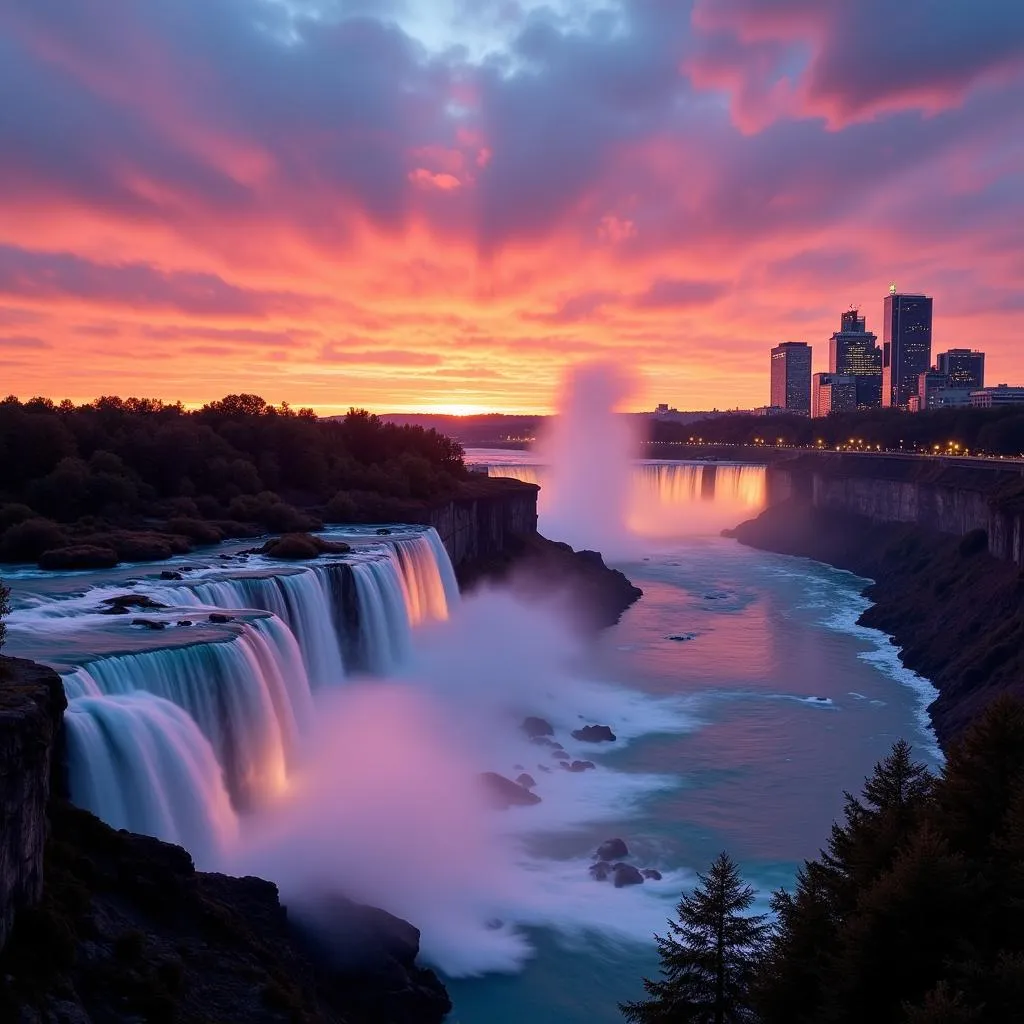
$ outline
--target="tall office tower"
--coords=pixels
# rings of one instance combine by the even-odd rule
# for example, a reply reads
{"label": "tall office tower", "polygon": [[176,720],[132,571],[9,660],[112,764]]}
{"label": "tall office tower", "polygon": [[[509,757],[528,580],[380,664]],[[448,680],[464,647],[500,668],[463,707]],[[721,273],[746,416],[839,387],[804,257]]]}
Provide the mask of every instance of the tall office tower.
{"label": "tall office tower", "polygon": [[884,302],[882,402],[884,406],[906,408],[911,396],[917,392],[917,380],[920,374],[925,373],[931,365],[932,315],[933,299],[924,295],[898,293],[894,284]]}
{"label": "tall office tower", "polygon": [[966,388],[977,390],[984,389],[984,372],[985,356],[983,352],[966,349],[951,349],[946,352],[937,354],[937,370],[949,378],[948,388]]}
{"label": "tall office tower", "polygon": [[771,350],[771,406],[802,414],[809,415],[811,411],[811,347],[803,342],[783,342]]}
{"label": "tall office tower", "polygon": [[880,406],[882,402],[882,350],[877,347],[877,335],[866,330],[866,318],[859,316],[859,309],[853,308],[842,314],[840,330],[831,336],[829,354],[829,373],[841,376],[851,376],[855,378],[857,394],[857,406],[863,408]]}

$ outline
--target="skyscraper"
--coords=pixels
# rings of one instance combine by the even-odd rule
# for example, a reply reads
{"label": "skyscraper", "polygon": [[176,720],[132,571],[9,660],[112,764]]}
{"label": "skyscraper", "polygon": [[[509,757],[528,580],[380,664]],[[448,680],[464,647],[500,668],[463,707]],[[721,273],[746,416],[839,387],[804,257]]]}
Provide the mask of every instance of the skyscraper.
{"label": "skyscraper", "polygon": [[857,391],[856,402],[858,407],[876,407],[882,405],[882,352],[877,346],[877,335],[866,330],[866,318],[859,316],[859,309],[853,308],[842,314],[840,331],[833,334],[830,341],[829,358],[829,374],[854,377]]}
{"label": "skyscraper", "polygon": [[984,372],[985,356],[983,352],[966,349],[951,349],[937,356],[937,366],[938,372],[946,375],[949,380],[948,387],[953,388],[966,388],[977,390],[984,389]]}
{"label": "skyscraper", "polygon": [[893,284],[884,302],[882,402],[884,406],[906,408],[911,395],[917,394],[917,376],[928,371],[931,365],[932,318],[932,299],[924,295],[898,293]]}
{"label": "skyscraper", "polygon": [[771,406],[785,409],[789,411],[809,415],[811,411],[811,347],[803,342],[784,342],[771,350]]}

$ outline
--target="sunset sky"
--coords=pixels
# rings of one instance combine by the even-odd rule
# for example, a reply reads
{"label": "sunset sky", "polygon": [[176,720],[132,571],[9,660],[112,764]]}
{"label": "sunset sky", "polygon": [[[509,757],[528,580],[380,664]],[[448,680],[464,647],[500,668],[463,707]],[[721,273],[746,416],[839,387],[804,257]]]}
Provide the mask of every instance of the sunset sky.
{"label": "sunset sky", "polygon": [[116,392],[198,403],[241,389],[330,413],[358,404],[378,410],[547,410],[562,366],[608,355],[642,374],[637,409],[662,401],[688,409],[764,405],[768,399],[768,348],[785,339],[811,342],[816,370],[827,368],[827,340],[845,307],[857,303],[877,333],[888,283],[935,296],[935,351],[966,345],[987,351],[989,383],[1024,384],[1024,4],[1019,0],[447,0],[4,0],[0,5],[0,391],[81,400]]}

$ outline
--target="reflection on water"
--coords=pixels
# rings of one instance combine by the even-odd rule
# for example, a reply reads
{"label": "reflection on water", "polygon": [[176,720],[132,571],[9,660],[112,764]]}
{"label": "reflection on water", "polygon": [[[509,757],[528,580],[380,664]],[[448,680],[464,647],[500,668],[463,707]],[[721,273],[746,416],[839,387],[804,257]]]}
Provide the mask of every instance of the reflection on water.
{"label": "reflection on water", "polygon": [[[715,534],[754,515],[765,506],[765,466],[680,462],[638,462],[634,467],[628,504],[628,527],[635,533],[648,537],[675,537]],[[468,453],[469,461],[488,462],[488,475],[511,478],[541,486],[539,505],[542,532],[546,503],[545,488],[548,469],[527,452],[501,452],[499,461],[494,452],[472,451]]]}

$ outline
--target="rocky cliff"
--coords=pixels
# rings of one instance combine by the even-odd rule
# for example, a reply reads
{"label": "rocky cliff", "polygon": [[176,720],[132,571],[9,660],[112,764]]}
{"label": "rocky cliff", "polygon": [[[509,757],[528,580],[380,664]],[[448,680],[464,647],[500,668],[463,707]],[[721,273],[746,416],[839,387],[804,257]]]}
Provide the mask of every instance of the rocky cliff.
{"label": "rocky cliff", "polygon": [[759,548],[820,560],[874,580],[865,590],[874,603],[862,616],[862,623],[889,633],[900,646],[903,663],[934,682],[940,695],[928,710],[941,743],[954,739],[996,695],[1008,691],[1024,697],[1024,575],[1020,560],[1020,495],[1024,482],[1017,468],[965,466],[906,459],[805,457],[768,470],[769,507],[758,517],[729,532],[742,542]]}
{"label": "rocky cliff", "polygon": [[0,949],[4,945],[18,909],[38,902],[42,895],[44,850],[47,836],[47,810],[51,787],[51,771],[66,701],[60,677],[50,669],[19,659],[3,659],[0,663]]}
{"label": "rocky cliff", "polygon": [[219,1024],[230,1021],[296,1024],[439,1024],[451,1008],[447,994],[434,973],[417,965],[419,933],[412,925],[372,908],[360,907],[338,896],[331,903],[330,934],[306,928],[291,919],[270,882],[197,872],[185,850],[149,838],[116,831],[67,802],[60,779],[63,688],[55,672],[29,662],[0,658],[0,1003],[0,1021],[12,1024]]}
{"label": "rocky cliff", "polygon": [[481,564],[502,556],[518,539],[536,534],[538,518],[537,510],[538,486],[510,479],[489,479],[476,495],[452,500],[431,508],[423,519],[425,523],[435,528],[445,545],[456,571],[470,570],[474,563]]}

